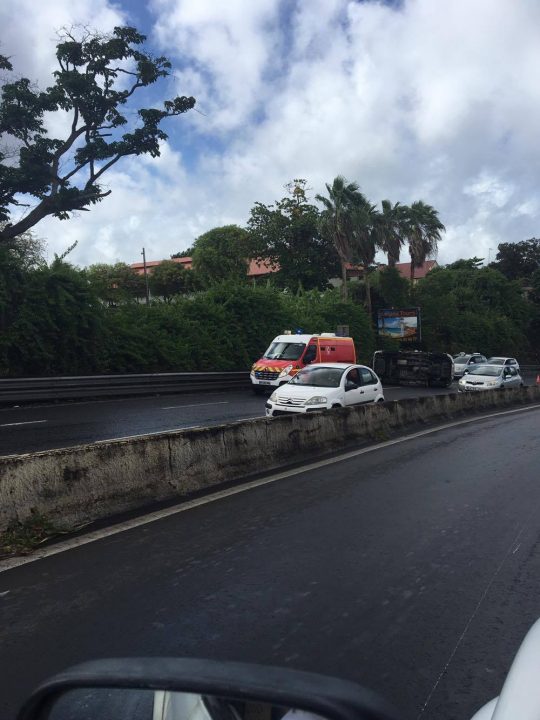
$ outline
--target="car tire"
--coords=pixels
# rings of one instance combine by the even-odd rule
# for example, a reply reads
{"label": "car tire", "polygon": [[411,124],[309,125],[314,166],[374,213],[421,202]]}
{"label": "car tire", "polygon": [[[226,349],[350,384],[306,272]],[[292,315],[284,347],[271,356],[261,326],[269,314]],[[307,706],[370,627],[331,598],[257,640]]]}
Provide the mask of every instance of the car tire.
{"label": "car tire", "polygon": [[340,404],[336,403],[332,405],[331,408],[332,409],[343,407]]}

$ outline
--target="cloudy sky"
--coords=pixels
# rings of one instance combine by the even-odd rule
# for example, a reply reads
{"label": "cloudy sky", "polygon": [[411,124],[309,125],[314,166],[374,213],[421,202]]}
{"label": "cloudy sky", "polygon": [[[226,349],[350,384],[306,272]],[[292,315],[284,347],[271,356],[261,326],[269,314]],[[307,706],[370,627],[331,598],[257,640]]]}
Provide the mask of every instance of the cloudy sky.
{"label": "cloudy sky", "polygon": [[[159,159],[126,159],[105,177],[112,194],[97,207],[69,221],[45,220],[35,229],[48,243],[50,257],[79,240],[71,260],[83,266],[94,262],[137,261],[144,245],[148,259],[164,258],[191,245],[195,237],[213,227],[230,223],[244,224],[255,201],[270,202],[282,196],[284,184],[296,177],[306,177],[314,195],[338,173],[358,182],[373,203],[386,198],[407,203],[419,198],[435,206],[448,230],[438,256],[442,263],[461,257],[493,257],[498,243],[539,236],[540,100],[540,5],[538,0],[258,0],[123,0],[55,0],[49,4],[26,0],[3,0],[0,6],[0,52],[10,56],[16,71],[45,86],[54,68],[55,33],[63,26],[86,25],[105,31],[118,24],[132,24],[147,35],[151,51],[169,56],[174,65],[174,75],[157,88],[152,103],[178,94],[195,95],[199,111],[167,121],[169,136]],[[62,123],[52,117],[50,129],[60,131]]]}

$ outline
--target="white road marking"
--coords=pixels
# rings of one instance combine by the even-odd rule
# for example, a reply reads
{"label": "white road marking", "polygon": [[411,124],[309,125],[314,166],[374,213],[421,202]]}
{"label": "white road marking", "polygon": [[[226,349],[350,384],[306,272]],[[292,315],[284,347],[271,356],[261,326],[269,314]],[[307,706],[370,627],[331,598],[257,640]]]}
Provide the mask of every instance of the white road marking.
{"label": "white road marking", "polygon": [[205,406],[219,405],[226,404],[230,404],[229,401],[214,401],[216,402],[202,403],[191,404],[172,406],[162,407],[161,409],[165,410],[181,408],[185,408]]}
{"label": "white road marking", "polygon": [[45,420],[36,420],[34,421],[29,421],[17,422],[0,424],[0,427],[5,427],[16,426],[34,424],[45,423],[49,421]]}
{"label": "white road marking", "polygon": [[10,569],[43,559],[156,521],[229,497],[287,478],[312,471],[324,467],[419,438],[453,428],[484,420],[517,413],[540,409],[540,405],[532,405],[526,407],[493,413],[473,418],[456,421],[414,433],[403,437],[347,452],[337,456],[291,469],[204,496],[191,501],[185,502],[119,523],[110,527],[90,532],[85,535],[55,544],[36,552],[30,556],[16,557],[0,561],[0,573]]}

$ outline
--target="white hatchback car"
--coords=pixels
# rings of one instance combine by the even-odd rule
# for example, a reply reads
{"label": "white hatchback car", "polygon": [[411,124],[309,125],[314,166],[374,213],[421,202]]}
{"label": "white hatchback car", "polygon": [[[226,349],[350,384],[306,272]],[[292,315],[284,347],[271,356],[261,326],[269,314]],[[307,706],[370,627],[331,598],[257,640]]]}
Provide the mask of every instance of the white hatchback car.
{"label": "white hatchback car", "polygon": [[492,357],[487,360],[487,364],[511,367],[515,368],[519,372],[520,370],[519,364],[516,359],[511,357]]}
{"label": "white hatchback car", "polygon": [[523,380],[516,368],[497,365],[486,365],[477,366],[469,370],[465,371],[467,373],[459,380],[458,387],[458,391],[463,392],[490,390],[508,388],[518,388],[524,385]]}
{"label": "white hatchback car", "polygon": [[327,363],[308,366],[300,371],[292,380],[274,391],[266,403],[266,416],[273,416],[294,413],[304,413],[359,404],[384,401],[384,396],[381,381],[371,369],[365,366],[339,363]]}

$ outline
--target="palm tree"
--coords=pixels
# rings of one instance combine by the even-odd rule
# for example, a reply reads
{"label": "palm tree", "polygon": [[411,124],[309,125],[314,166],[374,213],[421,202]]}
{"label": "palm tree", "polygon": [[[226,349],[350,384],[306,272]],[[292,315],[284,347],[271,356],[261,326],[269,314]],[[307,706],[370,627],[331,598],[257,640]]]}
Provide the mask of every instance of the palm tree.
{"label": "palm tree", "polygon": [[358,184],[354,182],[349,183],[343,176],[337,176],[331,185],[326,183],[328,197],[317,194],[315,199],[324,206],[321,216],[320,226],[321,232],[332,240],[341,263],[342,277],[342,297],[347,300],[347,263],[351,263],[352,255],[353,228],[352,219],[352,211],[360,196]]}
{"label": "palm tree", "polygon": [[378,238],[377,243],[380,248],[387,255],[389,267],[393,267],[399,262],[401,249],[405,242],[404,231],[408,208],[398,202],[393,205],[390,200],[383,200],[381,204],[382,208],[382,212],[378,214],[377,230],[376,230]]}
{"label": "palm tree", "polygon": [[367,312],[371,320],[372,310],[370,276],[370,268],[374,264],[376,252],[379,245],[379,237],[380,215],[375,206],[370,203],[362,194],[358,192],[352,212],[353,235],[352,240],[352,249],[354,258],[362,264],[366,297]]}
{"label": "palm tree", "polygon": [[409,246],[409,251],[411,259],[410,274],[411,288],[414,284],[414,270],[423,265],[427,257],[436,254],[438,243],[441,239],[441,233],[445,231],[445,227],[439,219],[438,212],[431,206],[421,201],[415,201],[407,210],[407,216],[404,223],[405,233]]}

